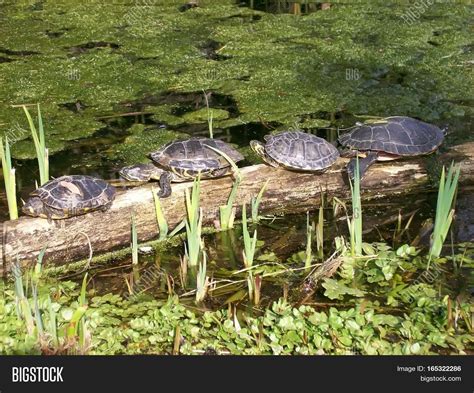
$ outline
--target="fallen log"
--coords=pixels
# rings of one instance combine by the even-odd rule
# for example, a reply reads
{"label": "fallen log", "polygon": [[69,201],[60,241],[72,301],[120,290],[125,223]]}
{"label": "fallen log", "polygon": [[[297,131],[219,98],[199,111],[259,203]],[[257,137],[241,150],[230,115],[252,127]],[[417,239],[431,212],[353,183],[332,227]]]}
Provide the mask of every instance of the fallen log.
{"label": "fallen log", "polygon": [[[119,192],[111,208],[108,212],[96,212],[65,220],[59,220],[49,223],[46,219],[22,217],[18,220],[3,222],[0,274],[10,270],[12,262],[18,260],[22,266],[34,261],[46,245],[44,263],[62,264],[88,257],[91,250],[96,255],[110,250],[129,246],[131,238],[131,213],[135,213],[139,242],[147,241],[157,237],[159,231],[156,220],[152,189],[153,183]],[[239,187],[236,207],[238,216],[242,203],[248,203],[258,193],[265,182],[269,180],[260,208],[262,214],[298,213],[319,207],[322,191],[328,197],[348,198],[350,194],[344,167],[348,159],[340,158],[336,164],[323,174],[299,173],[273,168],[263,164],[242,168],[243,179]],[[439,163],[448,164],[453,160],[461,163],[461,185],[474,184],[474,141],[450,148],[446,153],[372,165],[362,183],[362,199],[369,199],[405,193],[425,193],[431,184],[429,173],[439,177]],[[203,212],[203,221],[206,225],[214,223],[219,218],[219,206],[226,204],[234,180],[230,177],[202,181],[200,202]],[[162,206],[170,229],[180,223],[185,216],[184,192],[192,183],[174,184],[172,197],[162,200]]]}

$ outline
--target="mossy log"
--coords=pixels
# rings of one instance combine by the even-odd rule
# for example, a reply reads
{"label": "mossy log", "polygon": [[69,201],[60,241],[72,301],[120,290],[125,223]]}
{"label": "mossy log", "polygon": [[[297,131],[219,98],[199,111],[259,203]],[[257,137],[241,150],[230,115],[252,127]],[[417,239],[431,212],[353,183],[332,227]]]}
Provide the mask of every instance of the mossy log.
{"label": "mossy log", "polygon": [[[139,241],[146,241],[157,237],[159,231],[156,219],[151,183],[138,187],[119,191],[111,209],[106,212],[95,212],[81,216],[49,223],[46,219],[23,217],[15,221],[3,222],[2,246],[0,252],[0,273],[9,272],[12,262],[17,260],[23,265],[33,262],[41,251],[47,245],[44,263],[62,264],[88,257],[91,251],[96,255],[108,251],[129,246],[131,238],[131,214],[135,213]],[[319,207],[322,192],[328,197],[349,198],[350,192],[344,167],[348,160],[341,157],[336,164],[323,174],[300,173],[270,167],[264,164],[250,166],[240,169],[243,176],[236,200],[237,217],[243,203],[250,204],[251,198],[257,194],[265,182],[269,180],[260,208],[262,214],[298,213]],[[438,177],[441,164],[448,164],[453,160],[462,163],[461,184],[465,186],[474,184],[474,142],[469,142],[430,156],[373,164],[362,182],[362,196],[364,200],[406,193],[424,193],[432,186],[431,175]],[[219,207],[227,202],[233,181],[231,177],[202,181],[200,202],[203,212],[203,222],[207,225],[217,223],[219,216]],[[162,207],[171,229],[185,218],[184,190],[193,183],[173,184],[173,193],[170,198],[162,200]]]}

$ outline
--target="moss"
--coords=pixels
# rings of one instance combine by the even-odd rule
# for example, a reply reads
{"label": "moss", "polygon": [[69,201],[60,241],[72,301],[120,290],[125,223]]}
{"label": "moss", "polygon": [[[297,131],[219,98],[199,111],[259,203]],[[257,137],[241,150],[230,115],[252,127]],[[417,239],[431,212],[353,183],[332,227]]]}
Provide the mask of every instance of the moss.
{"label": "moss", "polygon": [[142,125],[137,125],[132,128],[132,134],[126,138],[120,145],[115,145],[115,150],[113,155],[123,163],[126,164],[132,164],[142,162],[149,162],[147,154],[162,147],[163,145],[176,139],[185,136],[176,132],[164,129],[150,128],[146,128]]}
{"label": "moss", "polygon": [[[197,124],[209,121],[208,120],[209,114],[207,108],[203,108],[201,109],[187,113],[183,115],[183,119],[188,123],[193,124]],[[210,108],[212,115],[212,119],[216,121],[228,119],[229,115],[228,111],[221,109]]]}
{"label": "moss", "polygon": [[[468,6],[432,5],[415,25],[405,24],[401,18],[406,9],[402,4],[389,7],[373,4],[337,5],[329,10],[301,17],[268,14],[239,7],[231,0],[215,0],[186,12],[178,12],[178,1],[167,1],[151,6],[104,4],[93,2],[82,4],[45,3],[41,10],[32,12],[23,4],[10,4],[2,6],[5,16],[0,32],[4,38],[2,44],[7,50],[39,52],[28,56],[8,55],[14,61],[0,63],[0,133],[5,133],[26,122],[22,111],[10,104],[41,102],[49,145],[52,152],[67,148],[67,141],[92,136],[102,125],[97,116],[127,112],[129,103],[163,91],[195,92],[204,89],[232,96],[237,102],[239,118],[229,119],[231,125],[265,120],[291,126],[304,114],[344,112],[384,116],[398,114],[416,116],[428,121],[469,115],[473,111],[462,99],[473,86],[470,59],[472,48],[468,25],[470,14]],[[183,124],[183,116],[175,116],[167,103],[152,108],[153,119],[173,126]],[[33,151],[27,135],[20,135],[23,142],[14,147],[13,154],[20,158],[32,157]],[[204,46],[211,40],[218,42],[220,60],[208,60]],[[73,113],[60,105],[81,101],[86,108]],[[314,119],[306,126],[320,126],[318,119]],[[206,120],[205,116],[199,116],[192,121]]]}

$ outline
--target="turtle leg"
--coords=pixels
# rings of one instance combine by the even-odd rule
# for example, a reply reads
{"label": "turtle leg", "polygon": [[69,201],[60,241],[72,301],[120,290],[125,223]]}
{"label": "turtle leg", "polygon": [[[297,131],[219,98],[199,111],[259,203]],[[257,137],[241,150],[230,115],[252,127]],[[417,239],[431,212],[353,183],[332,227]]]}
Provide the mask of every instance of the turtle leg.
{"label": "turtle leg", "polygon": [[45,205],[44,208],[44,214],[45,214],[49,224],[51,224],[53,222],[52,218],[53,212],[49,207]]}
{"label": "turtle leg", "polygon": [[171,194],[172,193],[171,184],[173,177],[172,173],[166,171],[165,170],[160,177],[159,181],[160,189],[157,194],[159,198],[168,198]]}
{"label": "turtle leg", "polygon": [[251,142],[250,140],[250,145],[253,151],[258,155],[268,164],[274,167],[279,167],[280,165],[274,160],[265,152],[265,148],[264,144],[258,141],[254,140],[252,140]]}
{"label": "turtle leg", "polygon": [[103,212],[105,212],[109,211],[112,206],[113,202],[110,202],[106,204],[99,209]]}
{"label": "turtle leg", "polygon": [[[359,158],[359,171],[360,179],[362,179],[369,166],[373,164],[378,158],[378,153],[370,151],[365,158]],[[354,157],[349,163],[346,168],[350,179],[353,180],[355,175],[356,167],[357,157]]]}

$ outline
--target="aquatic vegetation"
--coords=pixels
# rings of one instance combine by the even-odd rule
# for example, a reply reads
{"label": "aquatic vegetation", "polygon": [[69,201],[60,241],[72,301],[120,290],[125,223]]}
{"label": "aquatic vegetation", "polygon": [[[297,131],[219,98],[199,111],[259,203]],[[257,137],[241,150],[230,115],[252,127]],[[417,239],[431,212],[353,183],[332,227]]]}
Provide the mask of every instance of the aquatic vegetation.
{"label": "aquatic vegetation", "polygon": [[203,250],[201,261],[199,262],[199,266],[196,278],[196,292],[195,299],[196,303],[202,302],[206,297],[209,285],[209,278],[207,275],[207,259],[206,254]]}
{"label": "aquatic vegetation", "polygon": [[352,219],[347,218],[350,235],[351,251],[353,256],[362,255],[362,213],[360,193],[360,182],[359,161],[360,160],[356,159],[356,163],[353,182],[349,179],[351,191],[352,205]]}
{"label": "aquatic vegetation", "polygon": [[213,111],[209,106],[209,102],[207,93],[206,93],[204,89],[203,92],[205,99],[207,111],[207,118],[209,133],[209,137],[212,138],[214,137],[213,130]]}
{"label": "aquatic vegetation", "polygon": [[256,197],[252,196],[251,201],[251,206],[252,222],[256,224],[257,223],[258,223],[260,218],[259,215],[259,208],[262,198],[267,186],[268,186],[269,178],[264,184],[260,190]]}
{"label": "aquatic vegetation", "polygon": [[[386,116],[401,113],[428,120],[453,119],[473,113],[461,95],[471,72],[469,7],[434,4],[417,24],[408,27],[401,22],[403,7],[368,4],[341,4],[328,11],[299,17],[250,11],[229,0],[205,4],[190,13],[179,13],[175,1],[165,0],[136,17],[133,5],[65,4],[46,2],[40,16],[24,11],[25,4],[5,5],[4,48],[11,48],[0,68],[6,82],[0,86],[0,97],[4,97],[0,119],[14,158],[32,158],[41,142],[40,132],[34,145],[21,131],[13,141],[10,133],[23,115],[10,104],[40,101],[49,125],[44,131],[50,154],[85,142],[94,143],[104,136],[99,130],[112,130],[118,140],[105,139],[103,155],[112,165],[142,162],[150,151],[189,132],[214,137],[219,133],[235,142],[241,135],[282,130],[297,121],[304,129],[343,126],[348,117]],[[34,273],[0,284],[4,296],[0,298],[0,354],[88,351],[93,354],[223,354],[466,354],[472,345],[472,317],[469,303],[459,291],[465,269],[473,266],[472,245],[454,245],[451,255],[427,269],[436,240],[440,251],[447,235],[434,235],[430,254],[404,243],[413,215],[403,227],[400,213],[392,244],[363,242],[359,179],[351,185],[352,214],[334,197],[334,215],[343,206],[350,231],[350,250],[336,227],[325,229],[323,201],[313,224],[302,222],[291,228],[279,217],[258,227],[259,209],[268,182],[251,201],[252,227],[244,204],[242,226],[233,224],[241,174],[229,159],[236,177],[225,206],[220,207],[220,228],[234,230],[211,236],[202,225],[198,178],[186,193],[186,219],[170,233],[160,200],[154,195],[156,220],[160,232],[155,254],[138,258],[138,243],[135,216],[131,224],[131,246],[123,251],[129,296],[122,296],[120,287],[104,285],[101,277],[89,291],[86,303],[87,276],[78,284],[49,275],[41,267],[46,248],[40,253]],[[306,268],[332,250],[343,263],[298,307],[292,298],[294,288],[307,274]],[[149,288],[134,286],[132,274],[159,267],[166,271],[161,282]],[[453,216],[453,199],[446,201],[439,223],[448,232]],[[202,49],[210,41],[219,41],[219,55],[211,59]],[[457,175],[455,171],[442,182],[447,196]],[[185,256],[179,261],[184,235],[168,239],[186,226]],[[97,166],[87,160],[87,170],[104,169],[99,158]],[[37,70],[53,70],[36,79]],[[238,270],[242,252],[245,269]],[[129,274],[130,252],[134,266]],[[29,53],[20,59],[19,50]],[[364,211],[367,226],[371,217]],[[451,138],[472,138],[466,134]],[[213,300],[202,304],[209,294]]]}
{"label": "aquatic vegetation", "polygon": [[[428,257],[421,254],[419,250],[406,244],[394,249],[383,243],[363,244],[369,257],[353,258],[348,250],[341,258],[351,258],[354,262],[352,274],[343,269],[323,282],[321,295],[332,302],[327,304],[319,300],[295,307],[283,299],[264,303],[261,314],[241,310],[228,312],[226,305],[201,312],[181,301],[175,294],[161,301],[144,292],[136,296],[123,297],[110,293],[92,296],[82,317],[85,328],[84,341],[79,341],[81,326],[76,317],[81,315],[86,296],[85,278],[80,284],[43,277],[38,288],[37,308],[41,314],[45,332],[54,332],[52,326],[56,326],[60,348],[68,333],[77,332],[74,340],[85,343],[80,352],[87,348],[91,354],[159,354],[177,353],[184,354],[201,354],[210,348],[221,354],[424,354],[448,353],[453,354],[465,354],[472,342],[472,320],[469,302],[447,286],[439,287],[438,280],[446,271],[436,265],[428,272],[426,268]],[[0,330],[0,351],[5,354],[41,352],[36,336],[28,339],[28,322],[34,332],[37,326],[33,302],[29,302],[31,322],[17,317],[13,287],[16,283],[0,283],[6,296],[0,298],[0,312],[2,319]],[[276,270],[260,270],[253,266],[251,302],[262,305],[262,287]],[[207,261],[201,265],[197,287],[201,294],[212,289],[206,279],[210,274]],[[472,247],[458,256],[469,266],[473,255]],[[235,294],[233,302],[241,302],[243,298]],[[180,335],[180,346],[176,346],[176,331]],[[214,300],[218,299],[217,291],[212,291]],[[250,277],[244,270],[244,281]],[[48,309],[54,311],[51,318]]]}
{"label": "aquatic vegetation", "polygon": [[246,207],[245,203],[242,207],[242,230],[244,245],[244,250],[242,251],[243,255],[244,265],[247,268],[251,268],[253,265],[255,254],[257,242],[257,230],[255,229],[252,238],[250,235],[248,228]]}
{"label": "aquatic vegetation", "polygon": [[18,212],[16,192],[16,185],[15,168],[12,167],[10,148],[9,146],[8,137],[5,139],[5,147],[2,139],[0,136],[0,150],[3,176],[5,187],[10,220],[14,220],[18,218]]}
{"label": "aquatic vegetation", "polygon": [[[407,8],[399,6],[391,7],[371,3],[357,4],[340,4],[329,12],[317,12],[301,17],[250,11],[226,0],[217,6],[202,6],[197,13],[179,12],[173,2],[164,2],[149,8],[140,18],[133,17],[130,6],[93,3],[88,5],[52,3],[43,7],[41,19],[20,5],[4,5],[4,47],[16,52],[34,52],[28,55],[3,55],[10,60],[0,65],[5,82],[0,86],[0,96],[4,97],[0,123],[7,124],[6,132],[22,121],[19,111],[9,107],[11,103],[41,102],[43,112],[48,118],[47,140],[50,154],[71,147],[69,141],[90,137],[105,125],[98,118],[105,115],[135,112],[149,113],[158,122],[178,121],[180,117],[162,113],[167,102],[148,103],[149,92],[217,92],[233,96],[239,109],[238,122],[257,122],[262,114],[266,122],[276,122],[288,126],[304,114],[319,113],[335,113],[342,108],[349,113],[386,115],[402,113],[429,120],[472,113],[471,108],[459,99],[470,77],[469,48],[471,41],[469,27],[470,9],[466,4],[454,9],[447,4],[435,4],[413,26],[401,22]],[[195,46],[211,39],[224,43],[219,53],[226,57],[225,61],[209,60]],[[11,151],[15,158],[34,157],[34,147],[23,133]],[[49,70],[37,78],[38,69]],[[263,85],[269,94],[260,94]],[[219,127],[214,113],[214,128]],[[319,115],[317,121],[328,121]],[[260,20],[251,20],[256,14]]]}
{"label": "aquatic vegetation", "polygon": [[26,106],[24,104],[22,107],[27,118],[31,132],[34,143],[40,176],[40,187],[49,181],[49,152],[46,146],[45,136],[42,117],[39,104],[37,104],[38,120],[38,131],[36,128],[32,118]]}
{"label": "aquatic vegetation", "polygon": [[227,200],[227,204],[219,207],[220,213],[220,228],[223,230],[227,230],[233,228],[235,217],[235,213],[234,203],[236,199],[237,195],[238,188],[241,180],[240,177],[236,177],[234,180],[231,191]]}
{"label": "aquatic vegetation", "polygon": [[135,214],[136,213],[132,212],[131,219],[131,242],[132,264],[137,266],[138,262],[138,241],[137,234],[136,221]]}
{"label": "aquatic vegetation", "polygon": [[239,169],[234,161],[224,152],[211,146],[207,146],[212,150],[223,156],[230,164],[233,170],[234,180],[231,191],[227,200],[227,204],[219,207],[220,213],[220,226],[222,230],[227,230],[233,227],[235,216],[235,208],[233,207],[235,200],[237,196],[237,191],[241,181],[242,177]]}
{"label": "aquatic vegetation", "polygon": [[187,218],[185,226],[187,238],[185,248],[185,257],[189,266],[198,266],[201,254],[202,254],[204,247],[201,236],[202,232],[202,210],[199,205],[200,191],[200,176],[194,180],[191,193],[188,188],[185,190]]}
{"label": "aquatic vegetation", "polygon": [[[65,308],[59,313],[59,304],[52,301],[48,291],[40,297],[41,285],[40,281],[41,275],[41,264],[39,260],[33,271],[23,274],[17,264],[13,266],[15,304],[17,305],[16,314],[17,319],[24,327],[26,332],[25,343],[31,349],[25,353],[60,354],[84,354],[89,350],[90,342],[90,334],[85,319],[85,313],[88,307],[86,300],[86,294],[87,272],[84,276],[77,303],[70,308]],[[24,291],[31,290],[32,299],[28,299]],[[62,323],[57,325],[60,318]],[[25,285],[23,278],[27,279]]]}
{"label": "aquatic vegetation", "polygon": [[430,251],[430,257],[436,258],[440,256],[444,242],[451,226],[455,210],[454,209],[454,201],[458,183],[460,172],[460,165],[455,166],[452,162],[446,177],[445,171],[445,167],[443,166],[439,185],[437,202],[435,222]]}
{"label": "aquatic vegetation", "polygon": [[152,192],[154,201],[156,218],[159,230],[159,240],[165,240],[168,234],[168,225],[162,209],[160,199],[157,194],[154,188],[152,186]]}
{"label": "aquatic vegetation", "polygon": [[254,301],[254,305],[258,305],[260,302],[260,294],[262,282],[261,276],[253,273],[252,266],[253,268],[257,242],[257,230],[255,229],[253,233],[253,237],[251,237],[248,227],[246,206],[245,203],[242,207],[242,231],[244,247],[242,253],[244,265],[247,271],[247,282],[249,299]]}
{"label": "aquatic vegetation", "polygon": [[312,252],[312,248],[313,228],[311,222],[310,224],[310,219],[309,212],[307,212],[306,234],[306,246],[305,263],[305,267],[308,271],[309,270],[312,264],[313,257]]}
{"label": "aquatic vegetation", "polygon": [[318,258],[321,262],[324,258],[324,211],[323,206],[324,200],[322,195],[321,197],[321,205],[319,208],[318,217],[318,221],[317,221],[315,230],[316,236],[316,245]]}

